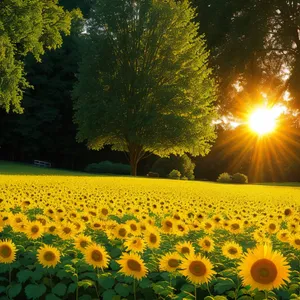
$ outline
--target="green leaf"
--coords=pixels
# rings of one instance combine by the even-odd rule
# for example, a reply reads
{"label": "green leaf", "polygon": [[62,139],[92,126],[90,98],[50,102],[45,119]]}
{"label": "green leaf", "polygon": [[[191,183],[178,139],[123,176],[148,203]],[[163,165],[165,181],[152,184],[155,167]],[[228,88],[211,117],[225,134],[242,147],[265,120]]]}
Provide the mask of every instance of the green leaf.
{"label": "green leaf", "polygon": [[21,270],[23,271],[19,271],[17,274],[18,281],[21,283],[23,283],[29,279],[31,277],[32,277],[33,272],[29,270]]}
{"label": "green leaf", "polygon": [[6,287],[4,286],[0,286],[0,294],[6,291]]}
{"label": "green leaf", "polygon": [[38,284],[40,285],[34,284],[28,284],[25,289],[25,293],[28,299],[37,299],[41,297],[46,291],[46,286],[43,284]]}
{"label": "green leaf", "polygon": [[59,298],[55,295],[52,293],[46,295],[46,300],[61,300],[61,298]]}
{"label": "green leaf", "polygon": [[101,274],[99,279],[98,277],[98,280],[99,284],[104,288],[108,290],[109,289],[110,289],[114,286],[115,282],[115,280],[112,276],[111,274]]}
{"label": "green leaf", "polygon": [[43,277],[44,273],[44,269],[40,266],[38,266],[34,272],[32,274],[32,278],[36,281],[42,280],[40,279]]}
{"label": "green leaf", "polygon": [[79,297],[79,300],[90,300],[93,298],[89,295],[83,295]]}
{"label": "green leaf", "polygon": [[52,290],[53,293],[59,296],[63,296],[65,295],[67,290],[67,286],[66,285],[62,283],[58,283]]}
{"label": "green leaf", "polygon": [[106,290],[102,295],[102,299],[105,300],[112,300],[113,296],[117,295],[116,294],[114,290],[110,289],[108,290]]}
{"label": "green leaf", "polygon": [[113,259],[110,263],[110,268],[114,271],[121,269],[120,268],[119,264],[115,261]]}
{"label": "green leaf", "polygon": [[163,295],[163,296],[167,296],[173,294],[173,287],[169,286],[169,282],[165,281],[159,281],[161,282],[154,283],[153,282],[152,287],[156,294]]}
{"label": "green leaf", "polygon": [[116,258],[117,258],[121,255],[122,251],[118,248],[113,248],[110,252],[111,257],[115,259]]}
{"label": "green leaf", "polygon": [[13,284],[10,288],[9,286],[8,293],[9,298],[13,299],[14,298],[21,292],[22,288],[22,284],[18,283],[17,284]]}
{"label": "green leaf", "polygon": [[87,288],[95,285],[95,282],[91,280],[85,279],[87,280],[82,280],[78,282],[78,286],[80,287],[84,287],[85,289]]}
{"label": "green leaf", "polygon": [[216,296],[215,295],[214,300],[227,300],[227,297],[223,296]]}
{"label": "green leaf", "polygon": [[69,294],[70,293],[74,293],[76,291],[77,285],[78,284],[72,283],[71,283],[68,288],[67,293]]}
{"label": "green leaf", "polygon": [[248,295],[244,295],[238,298],[240,300],[252,300],[254,299],[250,296]]}
{"label": "green leaf", "polygon": [[228,278],[219,277],[217,281],[217,285],[216,283],[214,287],[215,292],[219,293],[220,294],[224,294],[224,292],[229,290],[235,287],[236,287],[236,285],[234,281],[232,279]]}
{"label": "green leaf", "polygon": [[193,292],[195,288],[195,286],[191,284],[185,284],[181,287],[181,291],[189,292]]}
{"label": "green leaf", "polygon": [[123,283],[119,283],[114,287],[116,288],[114,288],[117,293],[118,294],[123,297],[127,297],[130,293],[130,289],[128,285]]}
{"label": "green leaf", "polygon": [[69,273],[67,271],[63,270],[59,270],[56,274],[56,275],[59,279],[68,278],[70,277]]}
{"label": "green leaf", "polygon": [[147,278],[143,278],[140,282],[139,280],[139,286],[142,288],[148,288],[150,285],[151,287],[152,281]]}

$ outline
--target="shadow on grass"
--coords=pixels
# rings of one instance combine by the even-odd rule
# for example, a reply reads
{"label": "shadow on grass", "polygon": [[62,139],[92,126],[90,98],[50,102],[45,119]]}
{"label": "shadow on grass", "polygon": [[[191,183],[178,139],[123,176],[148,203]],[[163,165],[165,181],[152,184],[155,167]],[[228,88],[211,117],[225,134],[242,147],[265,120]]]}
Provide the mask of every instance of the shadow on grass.
{"label": "shadow on grass", "polygon": [[[0,161],[0,175],[34,175],[55,176],[89,176],[87,177],[94,176],[101,176],[98,174],[93,174],[82,172],[69,171],[67,170],[51,168],[40,167],[29,164],[21,163],[10,162],[4,161]],[[100,175],[103,176],[108,176],[106,175]]]}

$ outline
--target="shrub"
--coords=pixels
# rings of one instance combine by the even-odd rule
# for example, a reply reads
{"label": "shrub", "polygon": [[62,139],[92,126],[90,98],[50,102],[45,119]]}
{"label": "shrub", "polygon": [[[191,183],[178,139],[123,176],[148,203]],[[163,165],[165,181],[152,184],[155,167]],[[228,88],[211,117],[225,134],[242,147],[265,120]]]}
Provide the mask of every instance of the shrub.
{"label": "shrub", "polygon": [[221,173],[218,178],[217,181],[217,182],[222,183],[230,183],[232,182],[232,178],[230,174],[225,172],[223,173]]}
{"label": "shrub", "polygon": [[248,177],[245,175],[241,173],[235,173],[232,177],[232,181],[233,183],[244,184],[248,183]]}
{"label": "shrub", "polygon": [[156,161],[153,165],[151,169],[152,172],[159,173],[160,177],[167,178],[171,171],[175,169],[179,171],[181,175],[186,177],[191,180],[194,179],[194,173],[195,165],[191,160],[188,155],[185,154],[181,156],[177,156],[171,155],[170,158],[161,158]]}
{"label": "shrub", "polygon": [[185,176],[181,177],[181,180],[187,180],[189,179]]}
{"label": "shrub", "polygon": [[169,174],[169,178],[174,179],[180,179],[181,175],[181,173],[177,170],[173,169],[175,170],[172,170]]}
{"label": "shrub", "polygon": [[86,172],[91,173],[111,174],[126,175],[130,175],[131,171],[131,169],[130,165],[126,165],[121,163],[113,163],[109,161],[102,161],[104,162],[97,163],[93,163],[88,165],[85,169]]}

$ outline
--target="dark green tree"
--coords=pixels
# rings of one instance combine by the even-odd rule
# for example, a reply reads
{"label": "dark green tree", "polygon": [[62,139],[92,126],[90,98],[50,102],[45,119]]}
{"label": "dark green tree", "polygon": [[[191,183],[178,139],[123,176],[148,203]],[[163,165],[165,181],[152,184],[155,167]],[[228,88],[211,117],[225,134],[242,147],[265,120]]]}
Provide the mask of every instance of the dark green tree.
{"label": "dark green tree", "polygon": [[87,140],[88,147],[95,150],[101,149],[106,145],[112,145],[112,149],[126,152],[131,165],[132,175],[136,175],[137,165],[139,161],[151,153],[161,156],[172,154],[182,155],[186,152],[194,156],[207,154],[210,148],[210,144],[215,138],[214,127],[211,120],[216,116],[213,104],[215,97],[215,83],[211,76],[211,69],[207,67],[208,54],[203,36],[198,36],[198,26],[192,21],[195,17],[195,13],[186,0],[177,3],[173,0],[164,1],[152,0],[97,0],[92,10],[92,14],[88,26],[88,32],[77,84],[74,91],[74,120],[78,127],[77,139],[81,142]]}
{"label": "dark green tree", "polygon": [[0,2],[0,108],[4,108],[7,112],[11,111],[21,113],[22,109],[20,103],[23,97],[24,90],[30,86],[25,76],[24,65],[24,59],[28,54],[32,54],[36,61],[40,61],[42,56],[47,49],[55,49],[61,46],[63,39],[62,34],[68,35],[70,32],[71,20],[75,17],[81,17],[80,10],[65,11],[62,6],[58,6],[58,0],[4,0]]}

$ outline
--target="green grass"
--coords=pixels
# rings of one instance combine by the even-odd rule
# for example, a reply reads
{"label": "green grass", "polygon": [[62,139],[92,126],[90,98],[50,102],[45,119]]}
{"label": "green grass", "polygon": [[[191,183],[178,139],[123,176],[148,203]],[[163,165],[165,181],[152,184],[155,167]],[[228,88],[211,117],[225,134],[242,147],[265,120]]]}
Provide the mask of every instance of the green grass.
{"label": "green grass", "polygon": [[36,175],[57,176],[95,176],[94,174],[90,174],[82,172],[77,172],[59,169],[52,168],[48,168],[40,167],[28,164],[11,162],[4,161],[0,161],[0,174],[15,175]]}

